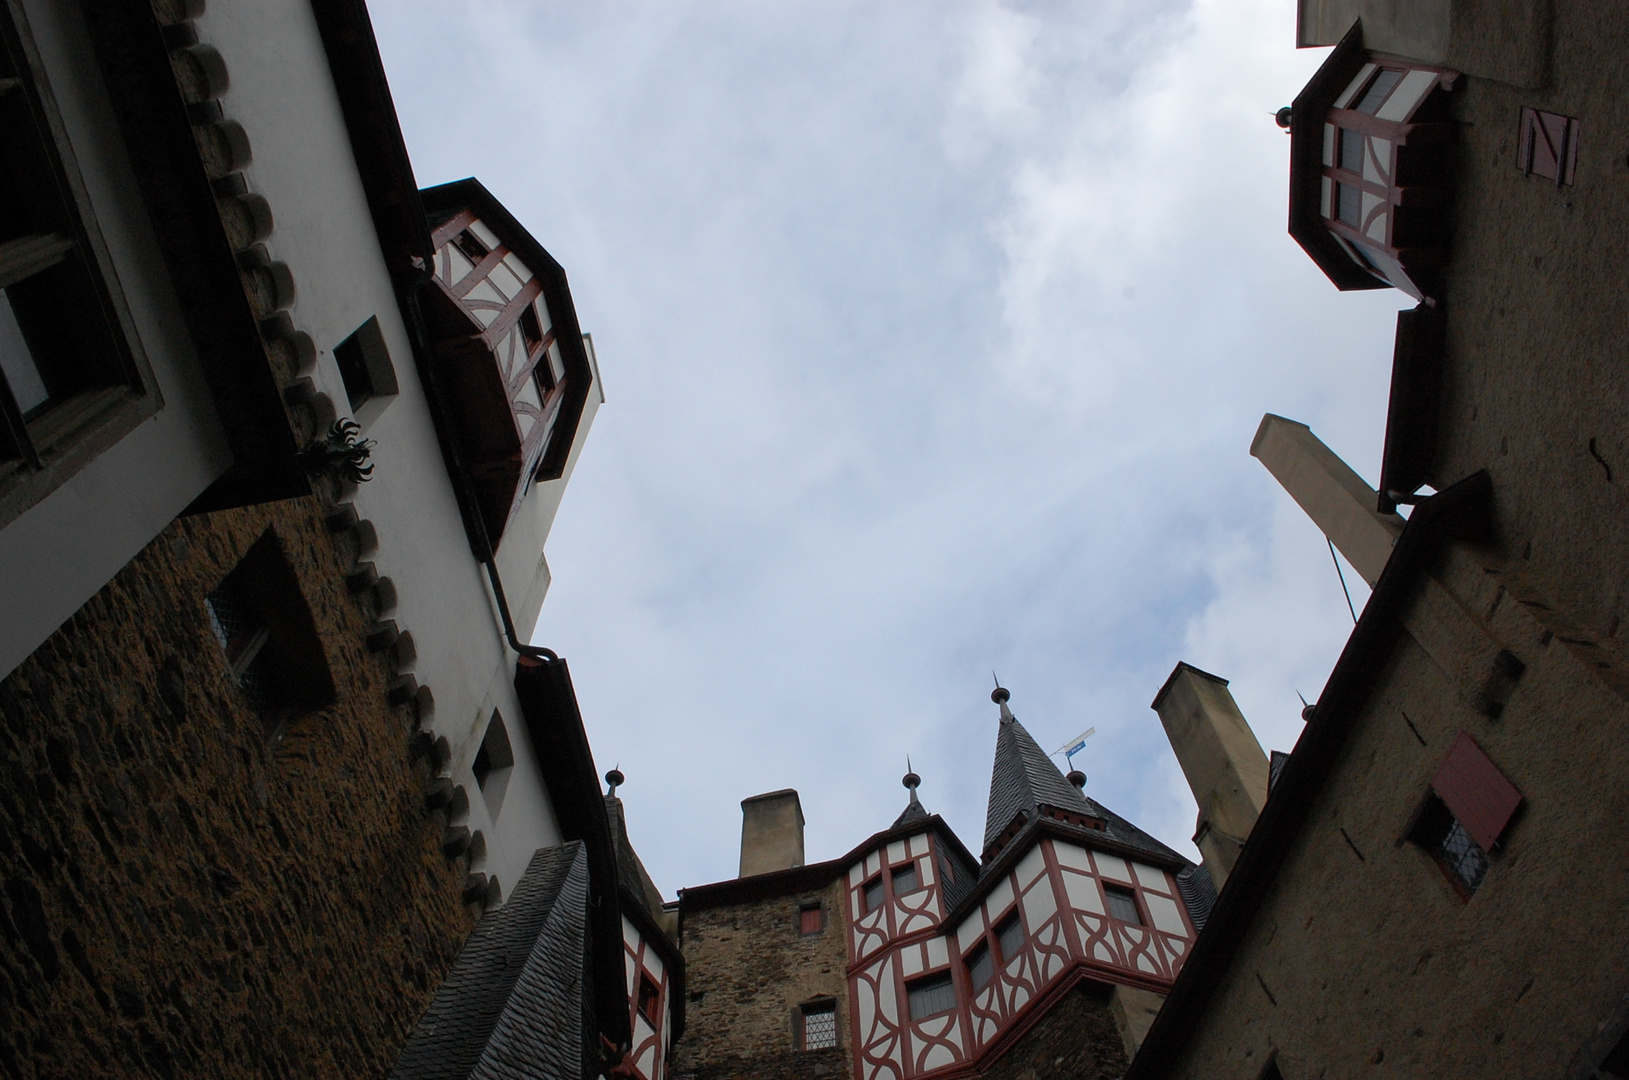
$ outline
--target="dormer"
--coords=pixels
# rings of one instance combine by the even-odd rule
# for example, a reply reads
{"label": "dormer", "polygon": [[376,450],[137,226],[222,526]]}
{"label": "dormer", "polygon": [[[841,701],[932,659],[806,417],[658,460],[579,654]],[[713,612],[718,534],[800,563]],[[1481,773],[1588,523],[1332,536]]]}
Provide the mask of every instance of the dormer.
{"label": "dormer", "polygon": [[471,481],[488,538],[495,550],[513,513],[533,485],[562,476],[588,395],[593,374],[563,269],[476,179],[467,179],[422,191],[434,249],[433,273],[422,303],[440,384],[456,425],[456,450]]}
{"label": "dormer", "polygon": [[1290,111],[1291,159],[1290,234],[1342,291],[1395,287],[1422,302],[1431,297],[1447,254],[1454,128],[1449,120],[1446,95],[1459,75],[1452,70],[1371,54],[1364,46],[1361,24],[1354,24],[1296,99]]}

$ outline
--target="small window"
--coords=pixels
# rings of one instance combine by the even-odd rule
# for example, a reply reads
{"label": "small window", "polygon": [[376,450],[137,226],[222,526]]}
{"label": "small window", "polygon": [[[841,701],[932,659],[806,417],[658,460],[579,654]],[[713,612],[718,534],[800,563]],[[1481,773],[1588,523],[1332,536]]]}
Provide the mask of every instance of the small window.
{"label": "small window", "polygon": [[1340,168],[1348,172],[1361,175],[1363,171],[1366,139],[1363,134],[1345,129],[1340,130]]}
{"label": "small window", "polygon": [[654,1026],[658,1024],[660,997],[660,991],[657,984],[642,972],[639,979],[639,988],[637,1006],[639,1015]]}
{"label": "small window", "polygon": [[453,241],[456,247],[472,262],[477,264],[490,253],[492,249],[471,230],[466,229],[457,234]]}
{"label": "small window", "polygon": [[1016,910],[996,926],[995,933],[1003,963],[1018,955],[1022,948],[1025,937],[1023,928],[1017,911]]}
{"label": "small window", "polygon": [[519,317],[519,323],[528,358],[534,354],[543,343],[543,333],[535,304],[528,304]]}
{"label": "small window", "polygon": [[956,1004],[953,981],[949,972],[923,978],[906,985],[910,1019],[916,1021],[954,1009]]}
{"label": "small window", "polygon": [[1578,119],[1523,107],[1520,116],[1517,165],[1525,174],[1555,181],[1559,185],[1572,185],[1576,164],[1578,129]]}
{"label": "small window", "polygon": [[1375,115],[1402,79],[1404,71],[1384,68],[1379,70],[1360,99],[1354,107],[1356,111],[1369,115]]}
{"label": "small window", "polygon": [[1141,926],[1142,922],[1134,891],[1117,885],[1105,884],[1104,888],[1107,905],[1110,916],[1126,924]]}
{"label": "small window", "polygon": [[947,858],[941,856],[939,863],[942,879],[948,883],[954,883],[956,879],[953,862]]}
{"label": "small window", "polygon": [[881,875],[864,884],[863,893],[865,912],[871,912],[882,906],[884,899],[884,889]]}
{"label": "small window", "polygon": [[266,735],[274,735],[288,716],[309,711],[333,703],[335,692],[323,648],[297,578],[274,531],[267,530],[228,576],[204,598],[208,625],[225,656],[230,675],[250,707],[261,717]]}
{"label": "small window", "polygon": [[1339,220],[1353,228],[1361,228],[1361,189],[1354,185],[1339,183],[1336,187],[1337,195],[1337,210]]}
{"label": "small window", "polygon": [[835,1049],[837,1045],[836,1006],[834,1001],[827,1000],[804,1005],[799,1009],[800,1029],[800,1048],[804,1051]]}
{"label": "small window", "polygon": [[395,395],[400,390],[377,317],[370,317],[361,327],[334,348],[333,354],[341,375],[353,413],[361,409],[364,404],[373,399]]}
{"label": "small window", "polygon": [[1489,867],[1488,856],[1435,792],[1429,795],[1409,838],[1429,853],[1461,896],[1468,899],[1477,890]]}
{"label": "small window", "polygon": [[994,975],[994,963],[987,940],[982,942],[968,955],[965,962],[968,970],[971,986],[975,992],[981,990],[990,982]]}
{"label": "small window", "polygon": [[918,870],[915,861],[893,868],[892,873],[893,892],[896,897],[902,896],[918,890]]}
{"label": "small window", "polygon": [[799,933],[806,936],[822,933],[824,927],[823,910],[819,903],[801,906],[799,912]]}
{"label": "small window", "polygon": [[514,765],[514,754],[504,721],[499,711],[494,709],[472,766],[472,770],[492,818],[497,818]]}

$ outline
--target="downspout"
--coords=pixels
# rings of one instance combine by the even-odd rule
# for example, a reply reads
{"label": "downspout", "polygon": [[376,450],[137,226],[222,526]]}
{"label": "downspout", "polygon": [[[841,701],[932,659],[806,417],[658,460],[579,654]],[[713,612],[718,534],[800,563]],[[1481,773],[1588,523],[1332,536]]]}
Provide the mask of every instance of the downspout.
{"label": "downspout", "polygon": [[469,530],[475,556],[485,569],[492,588],[507,643],[517,654],[553,662],[558,661],[558,655],[550,649],[523,643],[519,640],[496,563],[494,550],[459,451],[453,420],[447,409],[433,358],[427,329],[419,301],[419,292],[434,276],[434,251],[416,270],[405,297],[415,362],[421,381],[426,387],[430,407],[459,508]]}

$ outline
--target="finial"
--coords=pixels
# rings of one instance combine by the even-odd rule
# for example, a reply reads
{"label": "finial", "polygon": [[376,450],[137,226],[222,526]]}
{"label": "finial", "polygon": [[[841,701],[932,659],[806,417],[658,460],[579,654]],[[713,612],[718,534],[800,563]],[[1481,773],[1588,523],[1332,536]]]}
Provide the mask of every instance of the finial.
{"label": "finial", "polygon": [[1274,115],[1277,126],[1288,132],[1292,126],[1294,109],[1288,105],[1277,110]]}
{"label": "finial", "polygon": [[614,768],[605,774],[605,779],[608,785],[606,797],[614,797],[616,789],[625,782],[625,777],[619,768]]}
{"label": "finial", "polygon": [[902,779],[902,785],[910,791],[910,801],[914,803],[918,802],[917,789],[921,782],[921,778],[915,773],[908,755],[907,762],[907,772]]}
{"label": "finial", "polygon": [[1300,715],[1303,722],[1310,722],[1313,718],[1316,711],[1316,703],[1308,703],[1304,696],[1297,690],[1297,694],[1303,704],[1303,708]]}
{"label": "finial", "polygon": [[995,672],[992,670],[992,675],[995,680],[995,688],[992,692],[991,696],[991,700],[998,704],[1004,704],[1010,699],[1010,695],[1009,691],[1000,685],[999,678],[995,676]]}
{"label": "finial", "polygon": [[1069,783],[1078,790],[1083,790],[1085,784],[1087,780],[1086,774],[1079,770],[1071,770],[1066,777]]}

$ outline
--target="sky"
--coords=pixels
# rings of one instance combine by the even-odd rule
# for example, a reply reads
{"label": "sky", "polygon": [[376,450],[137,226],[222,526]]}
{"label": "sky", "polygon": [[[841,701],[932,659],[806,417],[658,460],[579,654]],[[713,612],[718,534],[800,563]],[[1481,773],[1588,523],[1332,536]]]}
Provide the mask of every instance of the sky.
{"label": "sky", "polygon": [[[606,394],[546,548],[554,579],[534,638],[567,658],[600,771],[619,765],[632,840],[663,893],[736,876],[742,798],[790,786],[801,793],[808,862],[838,857],[898,816],[907,759],[922,778],[920,796],[976,853],[981,843],[997,719],[992,672],[1012,691],[1011,708],[1046,750],[1096,727],[1074,764],[1088,774],[1086,793],[1192,858],[1195,806],[1150,702],[1179,659],[1224,677],[1265,749],[1290,749],[1301,731],[1299,692],[1315,700],[1353,624],[1325,540],[1247,450],[1265,411],[1304,421],[1373,485],[1378,474],[1398,292],[1338,293],[1286,234],[1288,140],[1271,118],[1309,78],[1327,51],[1294,49],[1294,0],[1096,0],[1092,3],[844,2],[373,0],[372,15],[420,185],[478,176],[567,270],[581,326],[593,336]],[[1357,606],[1368,596],[1360,577],[1343,566]]]}

